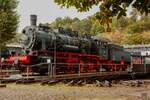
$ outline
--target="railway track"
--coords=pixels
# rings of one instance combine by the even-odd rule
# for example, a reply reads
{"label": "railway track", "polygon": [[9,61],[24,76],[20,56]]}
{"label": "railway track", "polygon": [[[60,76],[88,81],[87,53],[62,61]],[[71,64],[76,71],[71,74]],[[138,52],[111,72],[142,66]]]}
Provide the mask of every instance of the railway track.
{"label": "railway track", "polygon": [[[0,78],[0,81],[5,83],[9,82],[7,83],[11,82],[15,82],[19,81],[21,84],[21,82],[25,83],[23,82],[27,83],[30,82],[28,83],[41,82],[45,81],[58,80],[84,80],[82,79],[91,80],[97,79],[99,80],[103,80],[112,79],[117,80],[122,78],[123,79],[128,79],[129,76],[130,78],[131,79],[136,77],[134,76],[140,76],[144,74],[142,73],[136,73],[138,74],[133,73],[135,74],[131,73],[133,74],[126,72],[128,71],[121,71],[119,72],[104,72],[88,73],[82,73],[70,74],[52,75],[48,75],[40,76],[39,74],[35,74],[27,73],[22,74],[22,77],[18,79],[17,77],[17,79],[13,78],[14,79],[9,78],[9,76]],[[13,72],[11,71],[4,71],[7,72]],[[18,71],[12,71],[15,73]]]}
{"label": "railway track", "polygon": [[34,78],[34,80],[51,80],[55,79],[55,80],[70,79],[78,79],[85,78],[100,77],[108,77],[112,76],[113,77],[114,76],[115,78],[115,76],[128,75],[128,72],[124,71],[120,72],[104,72],[90,73],[86,73],[74,74],[70,74],[58,75],[46,76],[42,76],[36,75],[38,76],[32,75],[34,76],[31,75],[27,76],[29,75],[24,75],[24,78],[27,79],[27,78],[32,79]]}

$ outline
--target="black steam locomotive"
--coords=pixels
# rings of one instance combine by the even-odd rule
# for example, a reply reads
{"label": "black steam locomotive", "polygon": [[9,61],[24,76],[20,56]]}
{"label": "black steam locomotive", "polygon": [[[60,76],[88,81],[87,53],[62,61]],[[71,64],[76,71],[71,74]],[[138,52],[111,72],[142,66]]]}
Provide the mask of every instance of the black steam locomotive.
{"label": "black steam locomotive", "polygon": [[21,41],[21,45],[26,49],[33,50],[31,51],[38,50],[56,51],[59,52],[72,52],[84,54],[92,54],[101,56],[106,59],[108,60],[119,61],[124,58],[125,62],[130,62],[130,54],[127,52],[125,52],[122,46],[115,45],[110,43],[107,41],[100,39],[97,38],[93,36],[87,35],[83,35],[81,36],[78,32],[72,31],[67,30],[60,27],[57,31],[50,31],[50,29],[48,26],[40,24],[39,26],[36,25],[37,17],[36,15],[31,15],[31,26],[28,26],[24,28],[22,32],[23,34]]}
{"label": "black steam locomotive", "polygon": [[[81,35],[77,32],[73,31],[66,30],[68,29],[59,28],[55,31],[53,31],[46,25],[40,24],[38,27],[36,24],[37,20],[37,16],[35,15],[31,15],[31,26],[28,26],[23,29],[20,43],[22,47],[23,48],[27,51],[33,51],[31,52],[27,52],[27,54],[22,56],[17,56],[11,57],[6,61],[12,64],[17,57],[20,66],[23,65],[31,66],[37,64],[41,66],[34,66],[33,69],[36,72],[44,73],[48,71],[48,66],[44,65],[40,65],[42,64],[44,60],[51,59],[51,63],[55,63],[55,67],[56,67],[57,73],[75,72],[79,69],[74,65],[75,63],[80,64],[80,71],[83,72],[99,71],[103,68],[107,71],[114,71],[127,70],[127,67],[131,60],[130,57],[130,53],[124,51],[123,47],[118,45],[112,44],[105,40],[96,38],[95,36],[85,35]],[[66,65],[62,64],[57,66],[56,64],[60,64],[58,63],[65,63]]]}

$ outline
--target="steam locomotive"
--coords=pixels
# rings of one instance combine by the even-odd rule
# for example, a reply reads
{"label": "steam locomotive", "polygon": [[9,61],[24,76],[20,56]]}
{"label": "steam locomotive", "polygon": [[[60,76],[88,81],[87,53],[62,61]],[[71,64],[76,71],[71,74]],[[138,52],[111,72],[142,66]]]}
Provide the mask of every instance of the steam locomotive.
{"label": "steam locomotive", "polygon": [[[131,60],[130,57],[130,53],[124,51],[123,47],[118,45],[112,44],[105,40],[97,38],[93,36],[87,35],[81,35],[77,32],[76,31],[72,31],[60,27],[58,30],[52,31],[48,26],[43,24],[39,24],[39,26],[37,26],[37,16],[35,15],[31,15],[31,25],[24,28],[22,32],[22,36],[20,40],[20,44],[22,48],[26,51],[26,55],[16,56],[11,57],[5,60],[7,61],[4,62],[10,63],[14,63],[14,60],[18,59],[18,62],[20,66],[24,65],[25,66],[40,64],[45,62],[49,59],[51,63],[55,63],[55,66],[57,73],[78,72],[78,69],[75,64],[80,64],[80,71],[83,72],[89,72],[94,71],[99,72],[102,68],[106,71],[123,71],[127,70],[127,67]],[[48,72],[48,68],[47,70],[48,65],[39,65],[41,66],[36,66],[32,67],[32,71],[38,72],[42,74]]]}

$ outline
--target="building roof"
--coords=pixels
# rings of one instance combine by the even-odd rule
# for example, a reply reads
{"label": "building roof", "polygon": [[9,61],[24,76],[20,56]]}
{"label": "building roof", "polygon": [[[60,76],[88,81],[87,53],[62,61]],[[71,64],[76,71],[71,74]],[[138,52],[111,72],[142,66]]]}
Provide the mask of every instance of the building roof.
{"label": "building roof", "polygon": [[140,45],[124,45],[124,48],[143,48],[147,47],[150,48],[150,44],[142,44]]}

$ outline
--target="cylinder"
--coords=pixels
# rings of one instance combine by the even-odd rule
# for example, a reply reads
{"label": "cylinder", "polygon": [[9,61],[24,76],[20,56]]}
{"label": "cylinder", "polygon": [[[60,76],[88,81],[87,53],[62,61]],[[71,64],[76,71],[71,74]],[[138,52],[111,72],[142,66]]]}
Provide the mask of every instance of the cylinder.
{"label": "cylinder", "polygon": [[30,20],[31,26],[36,26],[37,20],[37,15],[30,15]]}

